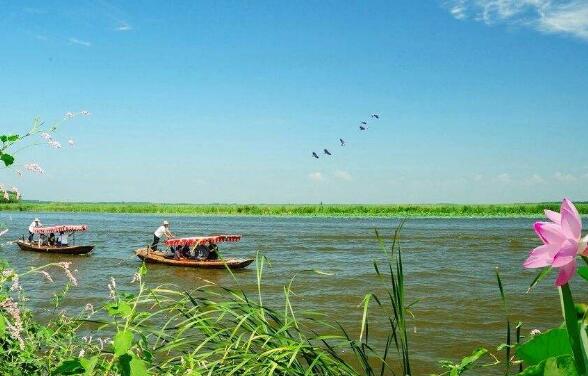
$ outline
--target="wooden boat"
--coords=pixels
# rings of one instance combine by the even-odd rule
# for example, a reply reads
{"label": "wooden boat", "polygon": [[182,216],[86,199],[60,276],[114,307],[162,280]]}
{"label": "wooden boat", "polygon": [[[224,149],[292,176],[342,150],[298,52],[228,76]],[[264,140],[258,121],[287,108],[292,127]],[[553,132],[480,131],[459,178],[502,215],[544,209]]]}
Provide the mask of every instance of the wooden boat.
{"label": "wooden boat", "polygon": [[20,248],[21,250],[28,251],[32,251],[44,253],[52,253],[65,254],[76,255],[87,254],[93,251],[94,247],[93,245],[67,246],[59,246],[39,245],[36,242],[30,243],[27,241],[19,240],[15,242]]}
{"label": "wooden boat", "polygon": [[[229,268],[232,269],[238,269],[245,268],[255,260],[251,259],[230,258],[220,259],[207,259],[203,260],[199,259],[183,258],[178,259],[166,258],[163,252],[154,251],[147,247],[138,249],[135,252],[138,257],[148,263],[157,263],[169,265],[198,268],[219,269]],[[212,236],[180,238],[173,238],[165,241],[165,245],[172,247],[183,246],[195,247],[201,245],[217,244],[223,242],[236,242],[241,239],[241,235],[214,235]]]}
{"label": "wooden boat", "polygon": [[[36,241],[31,242],[27,241],[24,238],[15,242],[21,250],[38,252],[75,255],[88,254],[92,252],[94,248],[94,245],[72,245],[62,246],[42,244],[40,242]],[[41,236],[46,236],[50,234],[59,234],[60,232],[72,234],[79,232],[83,232],[88,229],[88,225],[57,225],[53,226],[43,226],[33,228],[32,232]]]}
{"label": "wooden boat", "polygon": [[232,258],[212,260],[181,259],[165,258],[163,252],[153,251],[148,248],[140,248],[135,251],[136,255],[147,263],[157,263],[176,266],[199,268],[218,269],[230,268],[231,269],[238,269],[245,268],[255,260],[251,259],[244,259]]}

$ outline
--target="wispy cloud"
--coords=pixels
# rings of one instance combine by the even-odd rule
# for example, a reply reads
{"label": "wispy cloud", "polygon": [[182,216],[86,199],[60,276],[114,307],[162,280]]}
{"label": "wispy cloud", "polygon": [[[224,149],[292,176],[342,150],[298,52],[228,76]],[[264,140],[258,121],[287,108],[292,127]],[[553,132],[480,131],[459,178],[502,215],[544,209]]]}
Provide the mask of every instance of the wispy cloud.
{"label": "wispy cloud", "polygon": [[572,174],[568,173],[557,172],[554,174],[554,178],[558,181],[561,182],[570,183],[575,182],[578,180],[576,176]]}
{"label": "wispy cloud", "polygon": [[115,29],[117,31],[125,32],[123,31],[129,31],[133,30],[132,26],[129,24],[123,21],[121,21]]}
{"label": "wispy cloud", "polygon": [[533,185],[537,184],[541,184],[545,182],[545,180],[541,175],[537,174],[534,174],[528,178],[527,182]]}
{"label": "wispy cloud", "polygon": [[310,173],[308,176],[309,179],[316,182],[319,182],[324,180],[324,177],[322,173],[320,172],[312,172],[314,173]]}
{"label": "wispy cloud", "polygon": [[510,183],[512,179],[511,178],[510,174],[506,173],[501,173],[503,174],[499,174],[496,178],[499,182],[504,183]]}
{"label": "wispy cloud", "polygon": [[490,25],[500,23],[511,24],[529,27],[544,33],[554,33],[571,35],[584,40],[588,41],[588,1],[582,0],[448,0],[444,2],[447,8],[456,19],[473,19]]}
{"label": "wispy cloud", "polygon": [[86,47],[91,47],[91,43],[87,41],[80,40],[76,38],[69,38],[69,42],[72,44],[75,44],[80,45]]}
{"label": "wispy cloud", "polygon": [[352,175],[349,172],[340,170],[334,172],[334,177],[340,180],[349,181],[353,180],[352,179]]}

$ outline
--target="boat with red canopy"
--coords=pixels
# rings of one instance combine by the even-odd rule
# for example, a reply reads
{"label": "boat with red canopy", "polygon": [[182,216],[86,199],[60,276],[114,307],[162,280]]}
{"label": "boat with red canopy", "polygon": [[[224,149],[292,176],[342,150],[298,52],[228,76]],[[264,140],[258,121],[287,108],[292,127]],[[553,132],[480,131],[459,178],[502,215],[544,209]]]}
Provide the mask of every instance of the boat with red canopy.
{"label": "boat with red canopy", "polygon": [[[51,234],[57,235],[61,233],[68,234],[74,234],[78,232],[83,232],[87,231],[88,227],[87,225],[57,225],[51,226],[36,227],[32,229],[32,233],[40,235],[39,240],[30,242],[23,238],[15,242],[21,250],[48,253],[69,254],[73,255],[88,254],[93,251],[95,245],[65,245],[49,244],[49,240],[48,236]],[[75,236],[72,237],[75,244]]]}
{"label": "boat with red canopy", "polygon": [[[253,259],[230,258],[199,258],[185,257],[175,258],[166,256],[166,253],[152,250],[148,247],[136,249],[135,253],[138,257],[146,262],[188,267],[201,268],[220,269],[224,268],[237,269],[244,268],[253,262]],[[172,247],[189,247],[190,251],[194,252],[204,245],[206,249],[212,249],[215,253],[216,245],[223,242],[237,242],[241,240],[241,235],[212,235],[210,236],[202,236],[179,238],[172,238],[165,241],[165,245]]]}

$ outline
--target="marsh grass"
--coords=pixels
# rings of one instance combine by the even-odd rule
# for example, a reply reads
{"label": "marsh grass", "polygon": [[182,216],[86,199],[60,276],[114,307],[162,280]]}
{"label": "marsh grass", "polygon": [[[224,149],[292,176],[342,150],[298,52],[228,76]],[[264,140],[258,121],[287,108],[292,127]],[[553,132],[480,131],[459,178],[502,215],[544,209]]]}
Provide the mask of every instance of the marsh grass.
{"label": "marsh grass", "polygon": [[[544,209],[559,210],[559,203],[536,203],[472,205],[452,204],[375,205],[365,205],[327,204],[323,205],[265,204],[168,204],[146,203],[96,203],[50,202],[21,201],[12,203],[0,203],[0,211],[53,212],[129,213],[184,215],[201,215],[212,216],[216,215],[233,216],[290,216],[313,217],[428,217],[533,217],[542,216]],[[578,210],[583,213],[588,213],[588,203],[576,203]]]}

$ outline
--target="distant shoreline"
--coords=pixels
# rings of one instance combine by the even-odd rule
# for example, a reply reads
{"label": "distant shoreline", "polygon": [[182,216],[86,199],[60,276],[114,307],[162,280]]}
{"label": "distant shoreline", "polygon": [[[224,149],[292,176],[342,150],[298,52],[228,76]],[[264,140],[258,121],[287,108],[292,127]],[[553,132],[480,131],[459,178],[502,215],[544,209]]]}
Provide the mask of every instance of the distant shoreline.
{"label": "distant shoreline", "polygon": [[[42,202],[24,201],[16,203],[0,203],[0,211],[23,212],[60,212],[146,214],[190,215],[199,216],[262,216],[295,217],[376,217],[388,218],[419,217],[465,218],[470,217],[490,218],[511,217],[543,217],[543,209],[559,210],[559,203],[483,204],[383,204],[267,204],[167,204],[145,203],[87,203],[65,202]],[[578,210],[582,213],[588,213],[588,202],[576,203]]]}

